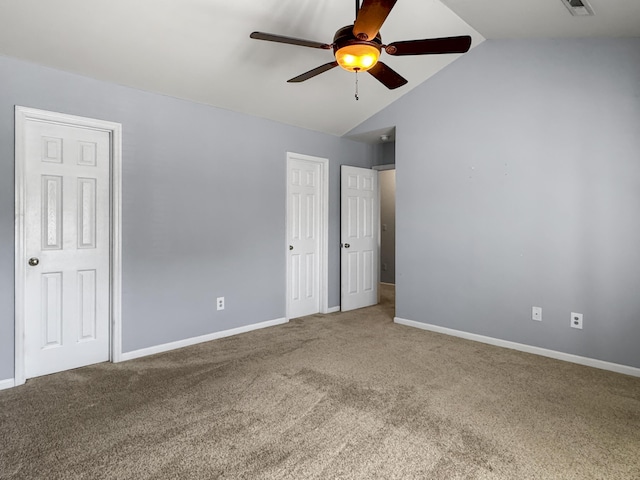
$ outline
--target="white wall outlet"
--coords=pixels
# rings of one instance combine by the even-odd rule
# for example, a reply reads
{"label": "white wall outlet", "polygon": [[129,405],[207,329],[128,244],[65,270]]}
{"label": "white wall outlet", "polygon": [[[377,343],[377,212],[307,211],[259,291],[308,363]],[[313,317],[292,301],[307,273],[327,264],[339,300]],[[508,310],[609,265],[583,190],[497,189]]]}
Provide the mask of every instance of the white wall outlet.
{"label": "white wall outlet", "polygon": [[532,320],[538,321],[542,321],[542,308],[540,307],[533,306],[532,309]]}
{"label": "white wall outlet", "polygon": [[225,306],[225,301],[224,297],[218,297],[217,300],[217,311],[224,310]]}
{"label": "white wall outlet", "polygon": [[583,314],[579,313],[571,312],[571,324],[570,324],[572,328],[582,329],[583,327]]}

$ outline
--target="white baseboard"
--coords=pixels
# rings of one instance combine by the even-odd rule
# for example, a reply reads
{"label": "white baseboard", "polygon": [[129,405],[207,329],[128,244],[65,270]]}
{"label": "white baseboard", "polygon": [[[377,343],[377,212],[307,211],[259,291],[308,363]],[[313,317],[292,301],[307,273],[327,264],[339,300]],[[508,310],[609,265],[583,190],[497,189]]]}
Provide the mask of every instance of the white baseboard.
{"label": "white baseboard", "polygon": [[395,288],[395,283],[381,282],[379,282],[380,284],[390,286],[394,286]]}
{"label": "white baseboard", "polygon": [[340,311],[340,306],[338,305],[339,306],[329,307],[326,312],[328,314],[335,313]]}
{"label": "white baseboard", "polygon": [[462,338],[470,340],[543,356],[591,367],[615,372],[637,377],[640,377],[640,368],[608,362],[604,361],[528,345],[480,335],[410,320],[396,317],[393,322],[403,325]]}
{"label": "white baseboard", "polygon": [[125,361],[143,357],[176,349],[218,339],[277,325],[287,323],[288,320],[284,318],[277,319],[249,325],[228,330],[213,333],[197,337],[190,338],[133,351],[121,354],[121,361]]}
{"label": "white baseboard", "polygon": [[12,377],[12,379],[0,380],[0,390],[2,390],[12,388],[15,386],[15,381]]}

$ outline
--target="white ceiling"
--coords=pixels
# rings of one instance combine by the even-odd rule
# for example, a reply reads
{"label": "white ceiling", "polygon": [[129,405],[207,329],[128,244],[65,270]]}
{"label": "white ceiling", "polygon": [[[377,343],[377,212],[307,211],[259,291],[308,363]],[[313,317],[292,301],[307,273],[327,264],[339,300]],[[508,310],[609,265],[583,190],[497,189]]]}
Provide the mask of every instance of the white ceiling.
{"label": "white ceiling", "polygon": [[444,0],[444,3],[476,29],[486,38],[496,39],[501,38],[536,38],[569,37],[636,37],[640,36],[640,0],[585,0],[594,9],[594,17],[573,17],[560,0]]}
{"label": "white ceiling", "polygon": [[[300,84],[287,84],[286,80],[334,59],[330,51],[252,40],[248,35],[255,30],[331,43],[336,29],[354,22],[354,0],[66,0],[0,0],[0,53],[102,80],[203,103],[337,135],[342,135],[427,79],[460,55],[398,57],[382,56],[382,60],[410,81],[407,85],[391,92],[367,74],[359,74],[360,101],[354,99],[355,75],[337,68]],[[458,35],[472,35],[474,48],[486,38],[570,36],[640,36],[640,0],[590,0],[597,16],[590,18],[572,17],[559,0],[445,0],[450,9],[438,0],[399,0],[381,30],[384,42]]]}

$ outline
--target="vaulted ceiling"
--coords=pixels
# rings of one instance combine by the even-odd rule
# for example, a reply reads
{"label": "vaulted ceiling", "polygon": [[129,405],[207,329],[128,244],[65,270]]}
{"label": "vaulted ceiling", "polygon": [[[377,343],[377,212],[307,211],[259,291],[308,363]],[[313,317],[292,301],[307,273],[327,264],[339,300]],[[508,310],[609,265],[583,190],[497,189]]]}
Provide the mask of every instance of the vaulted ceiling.
{"label": "vaulted ceiling", "polygon": [[[248,36],[254,30],[330,43],[336,30],[354,21],[355,2],[351,0],[57,0],[0,0],[0,54],[115,83],[237,111],[336,135],[342,135],[427,79],[460,55],[393,57],[383,54],[383,61],[408,79],[408,85],[390,91],[368,74],[359,74],[359,100],[355,100],[355,74],[336,68],[300,84],[285,83],[288,79],[333,60],[331,51],[253,40]],[[399,0],[381,30],[383,42],[470,34],[473,40],[472,49],[487,38],[591,36],[640,36],[640,0],[589,0],[596,14],[592,17],[572,17],[560,0]]]}

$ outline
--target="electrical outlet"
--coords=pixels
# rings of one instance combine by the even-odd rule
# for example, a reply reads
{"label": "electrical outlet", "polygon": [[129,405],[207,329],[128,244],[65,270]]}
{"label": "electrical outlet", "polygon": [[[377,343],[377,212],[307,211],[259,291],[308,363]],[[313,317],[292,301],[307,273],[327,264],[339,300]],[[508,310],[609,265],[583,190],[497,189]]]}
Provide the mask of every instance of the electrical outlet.
{"label": "electrical outlet", "polygon": [[225,301],[224,297],[218,297],[217,300],[217,311],[224,310],[225,306]]}
{"label": "electrical outlet", "polygon": [[570,324],[572,328],[581,329],[583,328],[583,314],[579,313],[571,312],[571,324]]}
{"label": "electrical outlet", "polygon": [[540,307],[533,306],[532,309],[532,320],[538,321],[542,321],[542,308]]}

